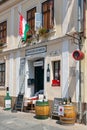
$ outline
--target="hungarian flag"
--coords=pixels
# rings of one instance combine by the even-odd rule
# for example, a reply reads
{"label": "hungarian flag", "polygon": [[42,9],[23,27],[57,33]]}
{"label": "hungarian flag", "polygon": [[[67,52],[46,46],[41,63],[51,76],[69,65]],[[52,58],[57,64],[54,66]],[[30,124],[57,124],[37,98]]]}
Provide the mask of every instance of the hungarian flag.
{"label": "hungarian flag", "polygon": [[19,34],[24,42],[25,40],[26,42],[27,37],[27,33],[30,29],[30,27],[27,23],[23,16],[20,14],[18,15],[20,15],[19,28]]}

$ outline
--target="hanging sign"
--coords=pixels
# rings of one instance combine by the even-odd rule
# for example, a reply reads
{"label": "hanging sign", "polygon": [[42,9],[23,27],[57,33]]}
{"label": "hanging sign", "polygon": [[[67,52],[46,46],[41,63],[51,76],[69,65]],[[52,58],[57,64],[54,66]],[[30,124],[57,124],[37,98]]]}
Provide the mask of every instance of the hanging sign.
{"label": "hanging sign", "polygon": [[72,54],[73,58],[76,60],[80,60],[84,58],[84,53],[83,52],[79,50],[75,50]]}
{"label": "hanging sign", "polygon": [[38,31],[42,26],[42,14],[40,13],[35,13],[35,31]]}
{"label": "hanging sign", "polygon": [[34,63],[35,68],[36,67],[39,66],[43,66],[43,61],[37,61],[35,62]]}

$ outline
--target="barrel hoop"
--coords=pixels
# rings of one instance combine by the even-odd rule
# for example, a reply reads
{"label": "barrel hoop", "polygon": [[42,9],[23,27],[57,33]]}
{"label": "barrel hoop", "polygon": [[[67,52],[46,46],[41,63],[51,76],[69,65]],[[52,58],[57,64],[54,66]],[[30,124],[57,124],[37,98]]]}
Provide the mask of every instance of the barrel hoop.
{"label": "barrel hoop", "polygon": [[36,118],[39,119],[47,119],[49,117],[45,115],[46,116],[43,115],[39,116],[41,115],[36,115]]}
{"label": "barrel hoop", "polygon": [[48,102],[44,102],[36,101],[36,106],[48,106],[49,105]]}
{"label": "barrel hoop", "polygon": [[74,119],[75,121],[75,118],[64,118],[64,117],[60,119],[65,120],[73,120]]}
{"label": "barrel hoop", "polygon": [[63,108],[66,110],[71,110],[75,108],[65,108],[67,107]]}
{"label": "barrel hoop", "polygon": [[38,104],[40,105],[36,104],[36,106],[49,106],[46,104]]}

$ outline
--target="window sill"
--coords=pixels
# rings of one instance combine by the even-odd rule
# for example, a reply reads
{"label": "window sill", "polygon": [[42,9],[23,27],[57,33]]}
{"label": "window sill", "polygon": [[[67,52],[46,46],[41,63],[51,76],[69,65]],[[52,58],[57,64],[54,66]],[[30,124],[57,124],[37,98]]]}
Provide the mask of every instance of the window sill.
{"label": "window sill", "polygon": [[3,48],[7,46],[7,43],[2,44],[4,45],[0,45],[0,48]]}
{"label": "window sill", "polygon": [[60,87],[60,85],[58,84],[52,84],[52,87]]}
{"label": "window sill", "polygon": [[0,86],[0,91],[5,90],[5,86]]}

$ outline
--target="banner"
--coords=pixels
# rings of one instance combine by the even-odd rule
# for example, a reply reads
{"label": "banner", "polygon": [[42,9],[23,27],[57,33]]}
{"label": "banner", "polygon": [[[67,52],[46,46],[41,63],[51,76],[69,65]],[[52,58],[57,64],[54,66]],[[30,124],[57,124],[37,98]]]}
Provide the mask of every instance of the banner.
{"label": "banner", "polygon": [[40,30],[38,29],[42,27],[42,14],[40,13],[35,13],[35,31],[36,31]]}

